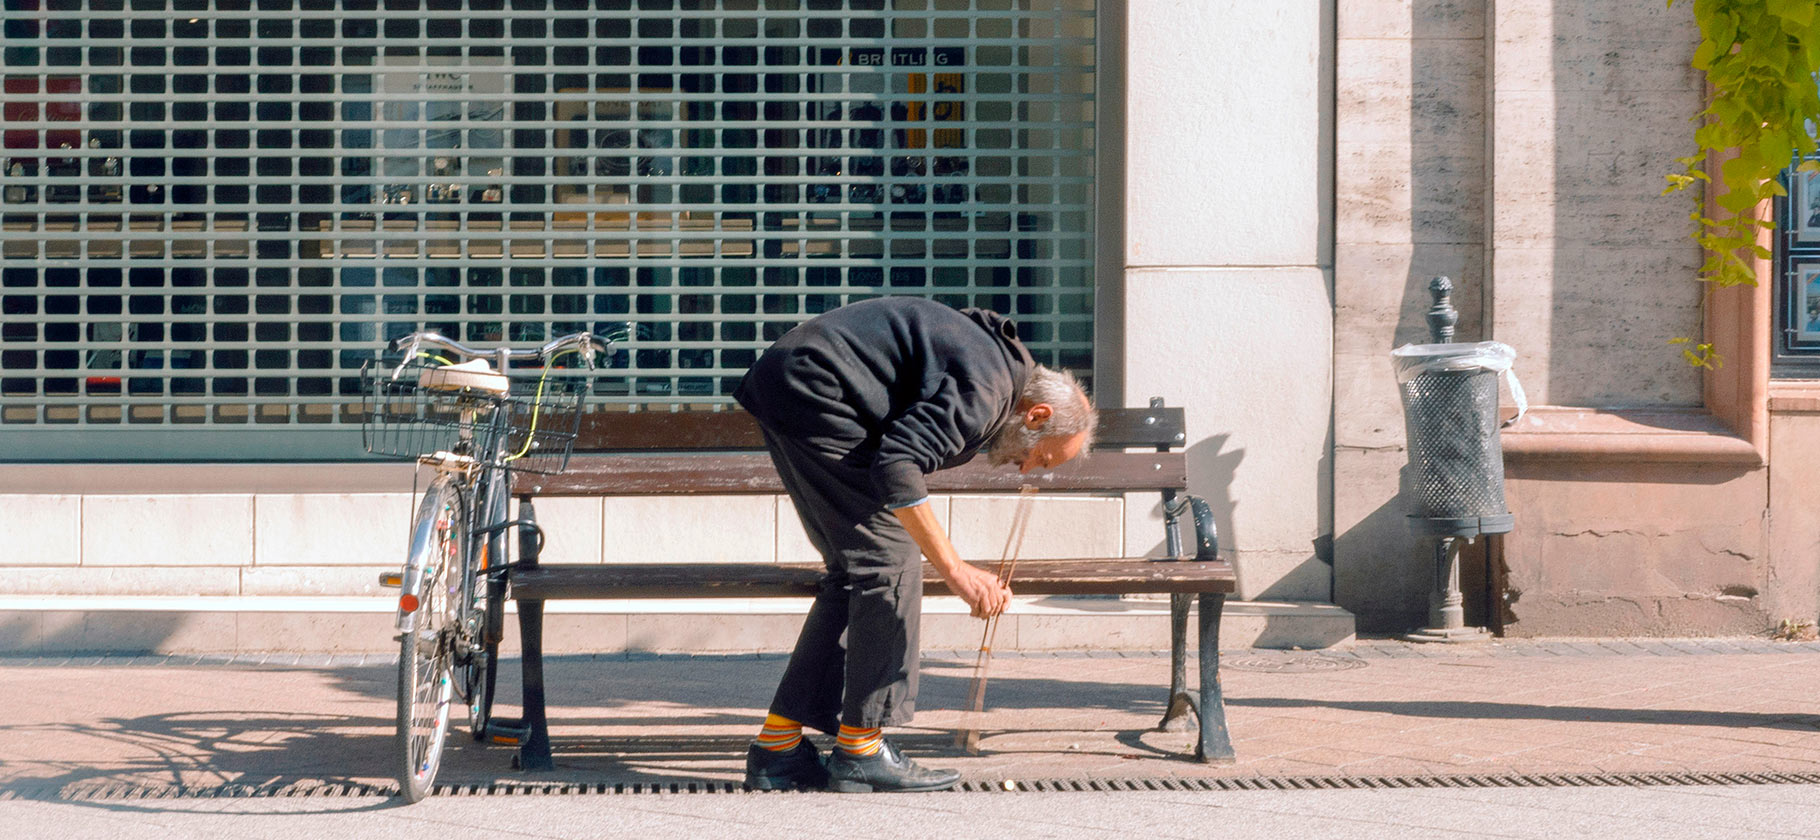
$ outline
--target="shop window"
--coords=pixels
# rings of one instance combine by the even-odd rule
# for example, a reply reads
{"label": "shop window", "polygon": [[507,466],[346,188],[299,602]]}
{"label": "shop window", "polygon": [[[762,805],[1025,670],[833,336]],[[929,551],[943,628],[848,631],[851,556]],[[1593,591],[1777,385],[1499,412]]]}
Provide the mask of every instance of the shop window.
{"label": "shop window", "polygon": [[[568,331],[632,326],[636,339],[596,381],[595,400],[696,406],[723,403],[756,353],[798,321],[847,302],[892,293],[997,309],[1019,317],[1039,361],[1092,375],[1095,2],[1090,0],[534,0],[364,4],[365,12],[322,0],[188,4],[208,14],[146,14],[139,4],[6,1],[0,272],[0,431],[91,429],[98,435],[197,426],[228,432],[223,455],[250,454],[274,427],[346,426],[358,368],[391,337],[428,327],[473,343],[532,343]],[[45,457],[83,457],[75,447]]]}

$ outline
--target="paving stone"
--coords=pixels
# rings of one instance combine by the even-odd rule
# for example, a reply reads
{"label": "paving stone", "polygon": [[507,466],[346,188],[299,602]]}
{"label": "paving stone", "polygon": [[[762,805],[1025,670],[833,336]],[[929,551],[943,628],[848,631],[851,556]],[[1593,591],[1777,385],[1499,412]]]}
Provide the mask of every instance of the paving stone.
{"label": "paving stone", "polygon": [[[1325,775],[1688,772],[1814,772],[1820,765],[1820,713],[1810,703],[1820,684],[1820,651],[1789,645],[1779,652],[1726,653],[1712,646],[1505,641],[1498,656],[1477,648],[1440,657],[1397,641],[1375,640],[1348,651],[1231,651],[1286,664],[1274,671],[1227,669],[1223,674],[1238,762],[1222,767],[1193,762],[1189,734],[1156,732],[1169,679],[1167,651],[1027,653],[994,657],[979,756],[954,748],[974,652],[931,652],[925,659],[918,718],[890,735],[920,761],[958,768],[970,779],[1230,777]],[[391,749],[395,656],[349,654],[307,659],[290,656],[0,658],[0,701],[17,714],[0,736],[0,791],[73,780],[186,782],[207,785],[278,778],[374,782]],[[738,782],[744,747],[760,720],[784,663],[781,654],[668,655],[636,653],[550,657],[547,662],[558,769],[550,781],[648,783],[681,779]],[[511,751],[463,739],[451,740],[444,782],[510,782],[524,778],[508,768]],[[501,660],[501,715],[516,715],[519,660]],[[1350,671],[1288,668],[1317,661],[1357,663]],[[40,737],[51,729],[79,734],[59,740]]]}

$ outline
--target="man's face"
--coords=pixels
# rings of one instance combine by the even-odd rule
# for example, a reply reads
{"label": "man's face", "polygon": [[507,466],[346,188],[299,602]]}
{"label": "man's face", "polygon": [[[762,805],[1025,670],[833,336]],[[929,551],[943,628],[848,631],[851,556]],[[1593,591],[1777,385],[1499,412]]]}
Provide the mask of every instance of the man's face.
{"label": "man's face", "polygon": [[1087,434],[1083,432],[1066,436],[1044,436],[1044,429],[1053,413],[1049,405],[1040,404],[1033,406],[1025,406],[1021,421],[1010,424],[996,436],[989,449],[989,460],[996,466],[1016,464],[1021,473],[1028,473],[1034,469],[1052,469],[1079,455],[1085,444]]}
{"label": "man's face", "polygon": [[1035,469],[1049,470],[1078,456],[1085,443],[1086,433],[1082,432],[1074,435],[1045,437],[1039,439],[1019,464],[1020,473],[1028,473]]}

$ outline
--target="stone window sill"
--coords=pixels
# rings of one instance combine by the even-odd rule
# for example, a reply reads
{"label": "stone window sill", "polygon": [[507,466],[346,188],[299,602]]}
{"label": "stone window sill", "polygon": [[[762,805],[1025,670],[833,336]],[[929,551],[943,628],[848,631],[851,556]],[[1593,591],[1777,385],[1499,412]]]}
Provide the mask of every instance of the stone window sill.
{"label": "stone window sill", "polygon": [[1533,407],[1517,424],[1502,431],[1502,448],[1507,461],[1557,460],[1561,459],[1635,462],[1695,463],[1758,466],[1765,462],[1758,449],[1706,409],[1641,408],[1637,409],[1602,409],[1544,406]]}
{"label": "stone window sill", "polygon": [[1772,380],[1768,384],[1768,408],[1771,413],[1820,413],[1820,380]]}

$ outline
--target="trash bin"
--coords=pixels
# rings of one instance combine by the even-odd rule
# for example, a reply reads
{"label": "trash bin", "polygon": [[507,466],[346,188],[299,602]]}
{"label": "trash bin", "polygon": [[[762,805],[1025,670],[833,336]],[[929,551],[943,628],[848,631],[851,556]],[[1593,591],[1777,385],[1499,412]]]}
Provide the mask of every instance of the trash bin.
{"label": "trash bin", "polygon": [[1432,534],[1472,535],[1510,532],[1514,523],[1505,503],[1503,463],[1499,433],[1499,379],[1509,379],[1520,414],[1526,409],[1520,386],[1511,371],[1515,349],[1498,342],[1405,345],[1392,351],[1404,411],[1413,500],[1412,526]]}

